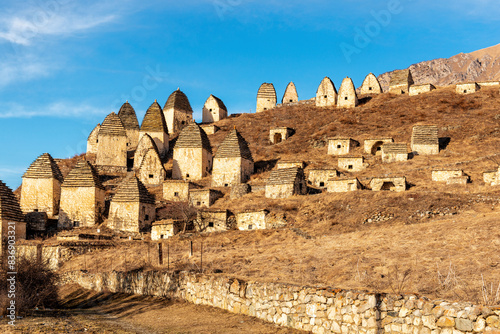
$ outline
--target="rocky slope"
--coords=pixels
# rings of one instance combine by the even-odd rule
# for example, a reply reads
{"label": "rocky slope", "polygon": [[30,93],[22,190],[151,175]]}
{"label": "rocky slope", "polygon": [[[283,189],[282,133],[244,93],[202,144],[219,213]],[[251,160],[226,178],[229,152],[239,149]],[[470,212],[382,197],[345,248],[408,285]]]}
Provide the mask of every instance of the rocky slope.
{"label": "rocky slope", "polygon": [[[500,44],[494,46],[466,54],[462,53],[447,59],[443,58],[417,63],[410,66],[415,83],[418,84],[431,83],[435,85],[442,86],[453,85],[460,82],[500,80]],[[390,77],[392,72],[386,72],[378,77],[384,91],[388,88]]]}

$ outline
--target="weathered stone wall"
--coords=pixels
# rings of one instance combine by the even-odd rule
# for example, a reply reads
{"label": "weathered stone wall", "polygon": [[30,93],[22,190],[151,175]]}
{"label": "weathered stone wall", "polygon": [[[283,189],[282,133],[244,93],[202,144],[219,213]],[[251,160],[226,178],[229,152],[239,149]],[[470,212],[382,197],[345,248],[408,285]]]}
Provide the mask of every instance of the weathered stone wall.
{"label": "weathered stone wall", "polygon": [[193,117],[192,113],[180,111],[173,108],[170,108],[163,111],[169,133],[172,134],[179,133],[184,127],[188,125],[193,121]]}
{"label": "weathered stone wall", "polygon": [[278,161],[277,165],[276,166],[277,169],[283,169],[295,167],[304,168],[304,162],[302,161]]}
{"label": "weathered stone wall", "polygon": [[399,85],[394,85],[390,86],[388,92],[392,94],[402,95],[407,94],[409,93],[409,89],[410,85],[408,84],[401,84]]}
{"label": "weathered stone wall", "polygon": [[465,83],[461,84],[457,84],[456,87],[456,93],[461,94],[468,94],[477,92],[480,88],[480,86],[476,83]]}
{"label": "weathered stone wall", "polygon": [[319,107],[323,107],[336,106],[337,102],[337,92],[335,86],[329,77],[325,77],[320,84],[316,92],[315,105]]}
{"label": "weathered stone wall", "polygon": [[249,230],[264,229],[268,228],[267,219],[268,213],[263,210],[262,211],[250,212],[242,212],[236,214],[236,225],[239,230]]}
{"label": "weathered stone wall", "polygon": [[477,82],[477,83],[481,88],[484,87],[496,87],[500,86],[500,81],[487,81],[483,82]]}
{"label": "weathered stone wall", "polygon": [[360,89],[360,94],[365,95],[377,94],[381,94],[382,93],[382,89],[378,80],[376,76],[372,73],[369,73],[365,78]]}
{"label": "weathered stone wall", "polygon": [[57,179],[51,178],[40,179],[30,178],[23,178],[22,182],[20,206],[23,213],[27,213],[35,211],[46,212],[50,219],[51,218],[58,214],[60,202],[61,190],[61,184]]}
{"label": "weathered stone wall", "polygon": [[309,184],[314,186],[318,188],[327,188],[328,181],[331,177],[332,178],[338,177],[338,171],[334,169],[317,169],[313,170],[309,170],[307,179],[308,183]]}
{"label": "weathered stone wall", "polygon": [[169,136],[167,133],[163,132],[140,131],[139,141],[140,141],[143,135],[147,134],[152,138],[156,145],[161,158],[165,157],[168,152],[169,148]]}
{"label": "weathered stone wall", "polygon": [[222,194],[216,191],[205,189],[207,190],[198,190],[190,191],[189,195],[189,199],[192,205],[198,208],[204,208],[202,207],[208,208],[212,205],[213,205],[216,200],[221,197]]}
{"label": "weathered stone wall", "polygon": [[106,223],[109,228],[116,230],[135,233],[138,233],[149,227],[156,217],[156,210],[154,204],[150,204],[135,202],[126,203],[124,202],[117,202],[111,201],[109,212],[109,217]]}
{"label": "weathered stone wall", "polygon": [[408,159],[408,153],[388,153],[382,152],[382,162],[385,163],[400,162],[407,161]]}
{"label": "weathered stone wall", "polygon": [[91,227],[98,223],[100,223],[102,218],[101,216],[104,211],[105,199],[105,192],[104,190],[92,187],[62,187],[61,196],[61,201],[58,225],[59,229],[70,228],[77,226],[84,227]]}
{"label": "weathered stone wall", "polygon": [[292,129],[285,127],[281,127],[277,128],[274,128],[270,129],[269,139],[272,144],[277,144],[288,139],[292,132]]}
{"label": "weathered stone wall", "polygon": [[160,221],[161,222],[156,222],[152,225],[151,234],[151,239],[154,240],[158,240],[167,239],[179,233],[181,225],[173,221],[168,222],[164,222]]}
{"label": "weathered stone wall", "polygon": [[298,95],[296,89],[296,88],[293,82],[290,82],[287,86],[285,90],[285,92],[282,99],[282,104],[293,103],[298,102]]}
{"label": "weathered stone wall", "polygon": [[254,170],[254,165],[253,161],[241,158],[218,158],[216,157],[213,162],[212,181],[212,187],[228,187],[237,184],[243,183],[249,180],[251,175]]}
{"label": "weathered stone wall", "polygon": [[92,131],[89,136],[87,140],[87,154],[95,154],[97,153],[98,145],[98,133],[100,129],[100,124],[97,124],[97,125]]}
{"label": "weathered stone wall", "polygon": [[204,130],[207,135],[212,135],[216,133],[220,128],[217,126],[213,124],[201,124],[200,127]]}
{"label": "weathered stone wall", "polygon": [[357,178],[352,178],[354,179],[345,179],[333,180],[329,180],[327,184],[327,192],[343,192],[356,191],[361,189],[361,186]]}
{"label": "weathered stone wall", "polygon": [[427,298],[414,295],[400,295],[382,294],[327,288],[304,287],[275,283],[246,282],[241,280],[215,275],[203,275],[183,272],[176,276],[161,272],[108,272],[93,274],[80,271],[65,274],[62,278],[63,283],[76,283],[85,288],[94,290],[177,298],[196,304],[220,308],[233,313],[252,316],[279,325],[323,334],[330,333],[365,333],[369,334],[384,333],[462,334],[469,333],[497,333],[500,329],[500,308],[474,306],[468,303],[452,303],[442,300],[431,301]]}
{"label": "weathered stone wall", "polygon": [[127,136],[118,136],[98,135],[98,147],[96,155],[96,164],[102,166],[106,166],[127,167]]}
{"label": "weathered stone wall", "polygon": [[429,145],[412,144],[412,151],[416,152],[420,155],[434,155],[439,154],[439,144]]}
{"label": "weathered stone wall", "polygon": [[166,172],[160,159],[157,153],[154,149],[149,149],[144,157],[138,172],[137,173],[138,178],[143,184],[148,185],[160,185],[165,180],[166,176]]}
{"label": "weathered stone wall", "polygon": [[383,144],[387,143],[391,143],[394,141],[393,138],[375,138],[373,139],[365,139],[364,142],[364,151],[366,154],[379,155],[381,154],[381,152]]}
{"label": "weathered stone wall", "polygon": [[209,172],[212,166],[212,154],[206,150],[201,148],[174,148],[172,177],[173,179],[192,180],[199,180],[208,175]]}
{"label": "weathered stone wall", "polygon": [[168,201],[184,202],[189,200],[189,190],[191,186],[191,183],[187,181],[177,180],[166,180],[163,184],[163,198]]}
{"label": "weathered stone wall", "polygon": [[424,84],[422,85],[416,85],[410,86],[409,91],[409,95],[411,96],[415,96],[424,93],[429,92],[436,89],[436,88],[434,85],[430,84]]}
{"label": "weathered stone wall", "polygon": [[391,191],[400,192],[406,190],[406,181],[405,177],[388,177],[386,178],[373,178],[370,183],[370,188],[371,186],[372,191]]}
{"label": "weathered stone wall", "polygon": [[483,181],[487,184],[493,185],[496,183],[497,179],[497,171],[490,171],[488,172],[484,172],[483,175]]}
{"label": "weathered stone wall", "polygon": [[299,176],[295,178],[294,183],[278,184],[266,184],[265,189],[265,198],[272,198],[277,199],[282,198],[286,198],[290,197],[294,195],[304,195],[307,191],[307,186],[305,180],[303,176],[301,177]]}
{"label": "weathered stone wall", "polygon": [[367,166],[364,162],[363,157],[340,157],[338,160],[338,167],[341,169],[348,171],[356,172],[364,170]]}
{"label": "weathered stone wall", "polygon": [[203,210],[198,212],[196,221],[195,225],[195,229],[200,232],[210,232],[225,231],[228,229],[227,222],[228,218],[228,214],[226,210],[218,211],[210,211],[208,210],[206,211]]}
{"label": "weathered stone wall", "polygon": [[129,151],[133,151],[137,148],[140,134],[139,129],[126,129],[127,139],[127,150]]}
{"label": "weathered stone wall", "polygon": [[344,155],[349,154],[352,148],[354,148],[355,141],[349,138],[329,138],[328,141],[328,154],[331,155]]}
{"label": "weathered stone wall", "polygon": [[463,171],[461,170],[433,170],[432,173],[432,181],[443,182],[447,182],[449,178],[459,177],[463,176]]}
{"label": "weathered stone wall", "polygon": [[352,108],[358,106],[358,100],[355,88],[351,78],[345,78],[342,82],[338,94],[338,101],[337,106],[340,108]]}
{"label": "weathered stone wall", "polygon": [[222,108],[220,108],[216,100],[212,96],[207,99],[207,100],[204,105],[202,112],[202,122],[204,123],[208,123],[217,122],[225,118],[227,118],[227,111]]}

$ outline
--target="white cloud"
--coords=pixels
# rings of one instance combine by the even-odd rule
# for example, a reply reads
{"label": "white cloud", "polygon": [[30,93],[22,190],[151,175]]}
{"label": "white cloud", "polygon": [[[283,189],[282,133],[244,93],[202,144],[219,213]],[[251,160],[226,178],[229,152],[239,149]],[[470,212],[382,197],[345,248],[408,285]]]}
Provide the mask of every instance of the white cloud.
{"label": "white cloud", "polygon": [[48,76],[52,67],[52,66],[32,57],[27,56],[9,60],[5,60],[0,63],[0,88],[15,82],[29,81],[38,78]]}
{"label": "white cloud", "polygon": [[60,118],[89,118],[96,115],[103,116],[111,111],[83,103],[72,103],[64,101],[59,101],[43,106],[33,107],[29,107],[16,103],[10,103],[3,105],[0,104],[0,119],[15,118],[51,117]]}
{"label": "white cloud", "polygon": [[67,36],[77,32],[88,30],[116,20],[117,16],[114,14],[108,14],[111,12],[108,7],[101,4],[90,4],[86,3],[79,7],[75,3],[66,1],[54,0],[47,6],[34,5],[30,7],[21,9],[13,14],[3,10],[4,14],[0,15],[0,40],[26,46],[31,45],[45,36]]}

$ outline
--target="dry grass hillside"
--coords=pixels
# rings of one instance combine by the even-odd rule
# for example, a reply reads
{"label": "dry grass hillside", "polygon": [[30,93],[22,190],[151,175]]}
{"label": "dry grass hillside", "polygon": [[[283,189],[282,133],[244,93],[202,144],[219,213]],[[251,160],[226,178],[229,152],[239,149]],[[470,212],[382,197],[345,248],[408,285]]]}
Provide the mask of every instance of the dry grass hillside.
{"label": "dry grass hillside", "polygon": [[[362,154],[363,140],[368,138],[391,137],[397,142],[410,142],[412,126],[421,123],[438,125],[443,145],[441,152],[435,156],[416,156],[406,162],[382,164],[380,157],[363,154],[370,165],[364,172],[352,173],[366,185],[371,177],[386,175],[404,175],[409,183],[408,191],[400,193],[363,191],[342,194],[322,193],[277,200],[267,199],[262,191],[250,193],[237,200],[230,200],[228,195],[216,202],[214,208],[226,208],[233,212],[244,209],[267,208],[275,215],[282,215],[288,223],[284,229],[264,231],[231,231],[206,235],[181,235],[168,240],[170,270],[201,269],[200,247],[203,242],[203,270],[257,281],[278,281],[304,285],[319,285],[393,292],[416,292],[432,297],[467,300],[479,303],[500,303],[500,298],[493,292],[484,293],[484,284],[495,291],[500,282],[500,227],[500,188],[484,185],[481,172],[497,168],[500,162],[500,98],[498,89],[482,89],[479,93],[465,96],[455,94],[453,86],[414,97],[384,94],[362,100],[362,104],[354,109],[318,108],[310,105],[283,107],[257,114],[245,114],[223,120],[216,124],[222,129],[210,138],[214,151],[231,129],[237,128],[249,143],[256,163],[256,173],[249,182],[254,185],[264,184],[277,159],[306,161],[307,169],[319,167],[337,167],[337,158],[327,155],[326,139],[333,136],[351,137],[361,143],[354,154]],[[80,256],[65,264],[62,270],[89,269],[125,270],[157,267],[156,245],[139,241],[119,241],[116,249],[104,251],[91,258]],[[458,167],[471,177],[472,182],[464,186],[440,184],[431,181],[431,169],[437,167]],[[269,144],[269,129],[275,126],[287,126],[295,129],[295,135],[278,145]],[[190,240],[195,242],[194,256],[188,254]],[[209,184],[208,178],[199,183]]]}

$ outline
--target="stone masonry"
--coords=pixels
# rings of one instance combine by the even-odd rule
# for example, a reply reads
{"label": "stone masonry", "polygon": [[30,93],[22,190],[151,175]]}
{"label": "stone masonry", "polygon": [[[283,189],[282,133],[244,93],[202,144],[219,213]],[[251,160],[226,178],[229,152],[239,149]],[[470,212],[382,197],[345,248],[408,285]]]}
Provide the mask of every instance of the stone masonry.
{"label": "stone masonry", "polygon": [[296,88],[293,82],[290,82],[287,86],[285,90],[285,92],[282,99],[282,104],[293,103],[298,102],[298,96]]}
{"label": "stone masonry", "polygon": [[382,89],[379,82],[377,78],[373,73],[369,73],[365,78],[360,89],[360,94],[363,95],[371,95],[380,94],[382,93]]}
{"label": "stone masonry", "polygon": [[193,122],[193,111],[190,104],[186,94],[178,89],[172,93],[167,100],[163,108],[164,117],[168,128],[171,134],[179,133],[184,127]]}
{"label": "stone masonry", "polygon": [[358,98],[356,92],[355,87],[351,78],[345,77],[342,82],[338,94],[338,101],[337,106],[340,108],[352,108],[358,106]]}
{"label": "stone masonry", "polygon": [[141,141],[142,137],[147,134],[153,139],[155,143],[161,158],[165,157],[169,149],[169,129],[167,126],[163,112],[160,106],[156,100],[150,106],[146,112],[142,122],[140,130],[139,141]]}
{"label": "stone masonry", "polygon": [[408,160],[408,151],[406,143],[387,143],[382,146],[382,162],[384,163],[399,162]]}
{"label": "stone masonry", "polygon": [[465,83],[457,84],[456,87],[456,93],[459,94],[469,94],[477,92],[480,88],[480,87],[476,82],[472,82],[470,83]]}
{"label": "stone masonry", "polygon": [[269,139],[271,144],[277,144],[288,139],[293,133],[294,130],[290,128],[286,127],[277,127],[275,128],[271,128],[270,130]]}
{"label": "stone masonry", "polygon": [[382,146],[387,143],[391,143],[394,141],[393,138],[372,138],[368,139],[364,139],[364,153],[374,155],[380,155],[382,152]]}
{"label": "stone masonry", "polygon": [[430,84],[422,84],[420,85],[416,85],[410,86],[409,91],[409,95],[411,96],[415,96],[424,93],[429,92],[436,89],[436,88],[434,85]]}
{"label": "stone masonry", "polygon": [[256,113],[261,112],[272,109],[276,107],[277,100],[276,93],[273,83],[263,83],[260,87],[257,94],[257,100]]}
{"label": "stone masonry", "polygon": [[402,94],[408,94],[410,88],[414,83],[412,75],[409,69],[399,70],[392,73],[389,85],[389,93],[401,95]]}
{"label": "stone masonry", "polygon": [[435,125],[415,125],[412,130],[411,145],[411,150],[416,153],[420,155],[434,155],[439,153],[439,148],[438,127]]}
{"label": "stone masonry", "polygon": [[340,178],[336,179],[332,179],[328,180],[327,187],[327,192],[345,192],[361,190],[362,188],[361,184],[357,178]]}
{"label": "stone masonry", "polygon": [[325,107],[336,106],[337,102],[337,96],[338,94],[334,84],[330,78],[326,77],[321,81],[316,93],[315,103],[317,107]]}
{"label": "stone masonry", "polygon": [[338,138],[328,138],[328,154],[331,155],[345,155],[351,153],[351,152],[355,147],[359,146],[359,142],[358,142],[351,138],[342,138],[336,137]]}
{"label": "stone masonry", "polygon": [[406,181],[405,177],[382,177],[378,178],[373,178],[370,182],[370,188],[374,191],[393,191],[400,192],[406,190]]}
{"label": "stone masonry", "polygon": [[217,122],[225,118],[227,118],[228,114],[227,109],[223,102],[218,98],[211,94],[206,101],[203,107],[202,114],[202,123],[210,123]]}

